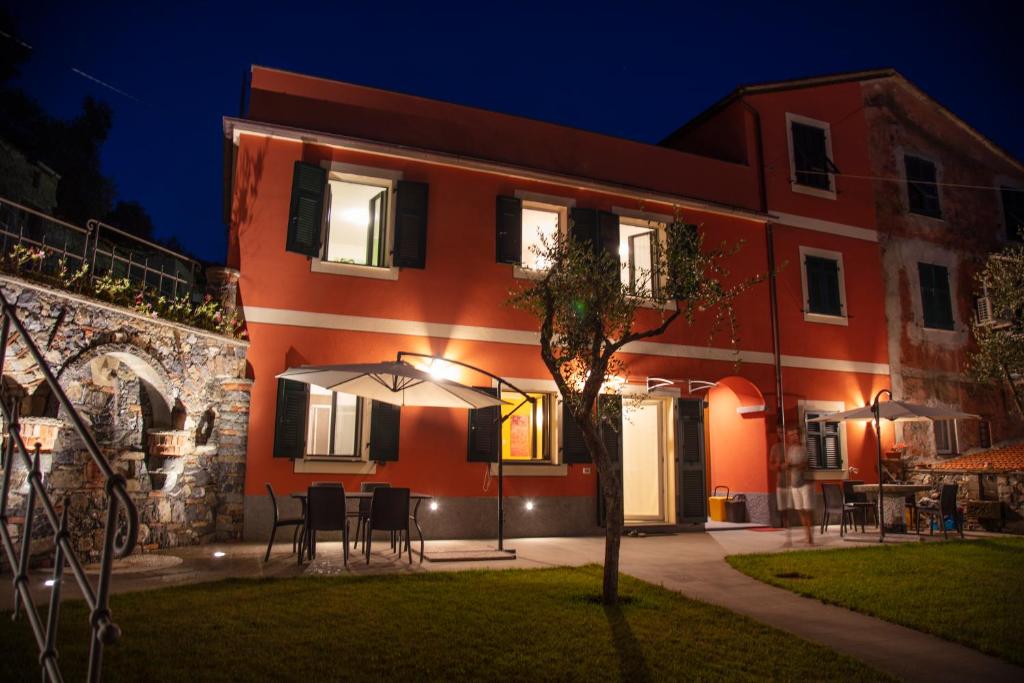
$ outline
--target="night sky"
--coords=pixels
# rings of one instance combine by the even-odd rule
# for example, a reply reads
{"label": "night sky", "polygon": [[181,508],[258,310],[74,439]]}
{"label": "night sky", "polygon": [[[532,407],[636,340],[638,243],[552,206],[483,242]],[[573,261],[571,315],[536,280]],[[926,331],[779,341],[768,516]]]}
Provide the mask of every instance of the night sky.
{"label": "night sky", "polygon": [[[196,256],[215,261],[223,260],[221,116],[238,114],[242,74],[254,63],[507,112],[653,143],[740,84],[886,66],[895,68],[1018,158],[1024,158],[1024,50],[1021,46],[1022,2],[834,3],[665,3],[664,7],[644,2],[545,4],[480,2],[456,8],[443,3],[418,3],[406,10],[397,2],[282,3],[263,9],[259,3],[52,2],[23,0],[9,8],[19,25],[20,38],[34,48],[19,82],[53,114],[73,117],[86,93],[107,101],[114,110],[114,126],[103,153],[104,171],[116,181],[120,199],[140,201],[152,215],[160,236],[176,235]],[[73,72],[76,68],[126,94],[121,94]]]}

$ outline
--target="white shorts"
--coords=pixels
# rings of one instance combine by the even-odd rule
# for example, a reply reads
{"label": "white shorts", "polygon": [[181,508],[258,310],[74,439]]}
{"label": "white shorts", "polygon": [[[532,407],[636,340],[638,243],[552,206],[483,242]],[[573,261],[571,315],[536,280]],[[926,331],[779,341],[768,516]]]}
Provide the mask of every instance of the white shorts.
{"label": "white shorts", "polygon": [[777,487],[777,508],[780,510],[786,510],[793,509],[792,500],[791,489],[787,487]]}
{"label": "white shorts", "polygon": [[794,487],[789,489],[792,505],[792,509],[803,511],[808,511],[813,510],[814,506],[813,493],[813,485],[809,483],[802,486]]}

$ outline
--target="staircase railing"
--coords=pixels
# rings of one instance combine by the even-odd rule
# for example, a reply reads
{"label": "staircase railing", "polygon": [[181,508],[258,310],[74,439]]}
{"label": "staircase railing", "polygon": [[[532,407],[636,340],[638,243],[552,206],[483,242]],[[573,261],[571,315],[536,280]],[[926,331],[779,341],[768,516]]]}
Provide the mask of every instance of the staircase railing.
{"label": "staircase railing", "polygon": [[[61,589],[66,564],[71,571],[90,611],[89,622],[91,627],[88,669],[88,681],[99,681],[104,647],[118,641],[122,632],[112,620],[109,605],[110,580],[113,560],[130,554],[136,545],[138,534],[138,516],[136,508],[127,491],[125,478],[114,471],[99,449],[94,438],[62,389],[42,354],[19,319],[15,308],[0,294],[1,323],[0,330],[0,375],[2,373],[12,332],[19,335],[72,426],[85,445],[93,462],[105,478],[105,488],[108,498],[104,540],[96,587],[91,583],[75,550],[68,520],[68,502],[64,500],[60,512],[45,488],[40,471],[40,444],[36,443],[30,452],[19,432],[17,399],[9,396],[0,384],[0,404],[7,433],[3,448],[3,477],[0,486],[0,538],[7,561],[14,574],[14,613],[24,610],[39,649],[44,679],[62,681],[56,646]],[[55,559],[50,588],[50,598],[45,623],[35,605],[29,583],[29,563],[33,538],[33,522],[37,503],[53,532]],[[29,487],[20,538],[20,548],[15,545],[8,526],[8,501],[13,465],[17,457],[27,470]]]}

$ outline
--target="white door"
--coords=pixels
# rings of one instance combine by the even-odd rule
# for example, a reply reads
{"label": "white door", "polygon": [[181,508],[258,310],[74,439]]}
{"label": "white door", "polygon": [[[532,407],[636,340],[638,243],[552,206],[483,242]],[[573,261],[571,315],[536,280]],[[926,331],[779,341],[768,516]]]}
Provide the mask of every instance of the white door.
{"label": "white door", "polygon": [[624,515],[627,522],[666,522],[665,452],[663,442],[663,411],[662,402],[657,400],[644,401],[638,405],[627,399],[623,401],[623,475]]}

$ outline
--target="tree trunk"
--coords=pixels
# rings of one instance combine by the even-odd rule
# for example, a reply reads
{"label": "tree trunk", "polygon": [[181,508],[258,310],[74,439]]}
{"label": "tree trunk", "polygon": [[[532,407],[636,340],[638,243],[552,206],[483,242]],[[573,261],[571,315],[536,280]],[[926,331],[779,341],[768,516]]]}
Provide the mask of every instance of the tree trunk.
{"label": "tree trunk", "polygon": [[610,476],[602,477],[602,493],[605,503],[606,542],[603,577],[602,602],[607,605],[617,604],[618,598],[618,581],[621,537],[624,523],[622,493],[618,468],[611,468]]}

